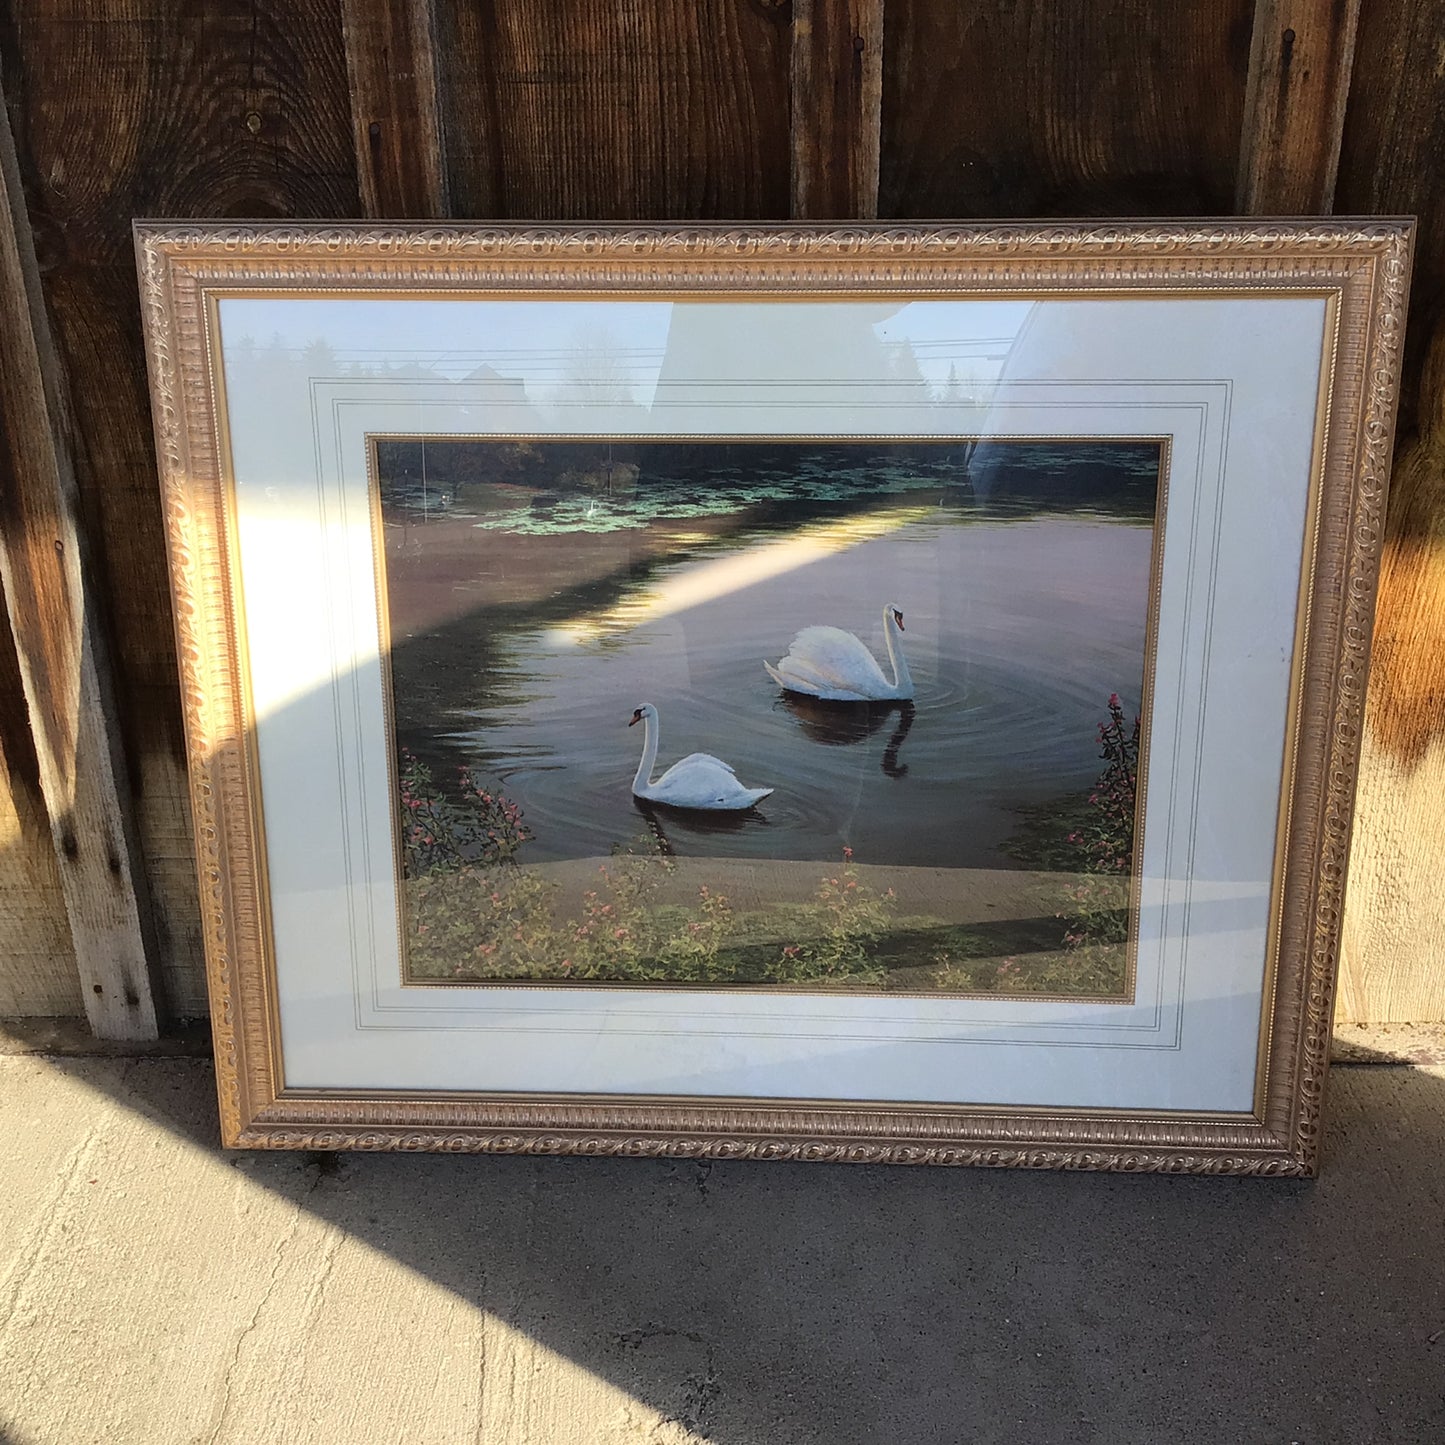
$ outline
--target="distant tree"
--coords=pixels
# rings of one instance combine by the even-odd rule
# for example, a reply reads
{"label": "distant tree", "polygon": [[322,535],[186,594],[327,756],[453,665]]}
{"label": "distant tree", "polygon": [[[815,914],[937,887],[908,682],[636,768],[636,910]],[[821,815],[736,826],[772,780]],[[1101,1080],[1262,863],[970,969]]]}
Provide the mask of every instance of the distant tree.
{"label": "distant tree", "polygon": [[340,364],[330,344],[323,338],[318,337],[309,342],[301,353],[302,368],[307,377],[334,376],[341,374]]}
{"label": "distant tree", "polygon": [[576,398],[595,405],[632,406],[636,402],[626,364],[618,355],[618,341],[612,333],[601,327],[589,327],[578,331],[574,339],[575,349],[566,369],[565,382],[567,389]]}
{"label": "distant tree", "polygon": [[955,406],[962,404],[966,399],[958,376],[956,364],[950,363],[948,377],[938,399],[942,405]]}
{"label": "distant tree", "polygon": [[934,401],[934,393],[925,376],[910,341],[905,339],[890,346],[889,365],[893,380],[900,385],[901,399],[907,399],[907,391],[915,392],[914,400],[925,403]]}

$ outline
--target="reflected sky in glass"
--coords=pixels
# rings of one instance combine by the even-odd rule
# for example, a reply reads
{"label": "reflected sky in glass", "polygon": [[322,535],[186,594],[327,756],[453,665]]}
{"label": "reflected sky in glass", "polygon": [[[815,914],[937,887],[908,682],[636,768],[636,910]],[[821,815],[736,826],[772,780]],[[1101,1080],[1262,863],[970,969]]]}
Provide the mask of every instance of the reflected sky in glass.
{"label": "reflected sky in glass", "polygon": [[[465,379],[483,367],[525,383],[531,401],[544,406],[561,389],[601,367],[625,385],[636,405],[651,407],[659,385],[690,336],[711,331],[706,322],[716,305],[658,301],[549,299],[503,300],[347,300],[228,298],[221,302],[223,344],[228,353],[247,348],[280,349],[297,358],[321,341],[340,371],[408,366],[449,379]],[[845,371],[871,375],[906,348],[927,384],[943,387],[953,380],[966,387],[994,381],[1033,304],[1027,301],[935,300],[895,302],[728,302],[738,316],[730,331],[755,348],[751,360],[763,374],[781,350],[771,340],[799,332],[798,312],[807,311],[810,325],[841,341],[829,360]]]}

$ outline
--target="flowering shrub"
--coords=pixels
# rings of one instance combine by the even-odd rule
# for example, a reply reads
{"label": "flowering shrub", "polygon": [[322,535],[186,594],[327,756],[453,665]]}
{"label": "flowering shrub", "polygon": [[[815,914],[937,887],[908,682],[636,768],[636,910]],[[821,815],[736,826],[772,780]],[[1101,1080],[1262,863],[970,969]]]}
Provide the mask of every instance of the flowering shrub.
{"label": "flowering shrub", "polygon": [[584,892],[580,917],[564,929],[561,944],[564,954],[560,966],[564,977],[579,979],[646,980],[667,976],[658,961],[658,951],[665,941],[666,917],[650,904],[671,865],[665,857],[643,858],[621,853],[613,861],[598,867],[599,887]]}
{"label": "flowering shrub", "polygon": [[985,941],[970,939],[966,927],[952,930],[948,945],[934,953],[930,981],[937,989],[966,992],[1038,995],[1061,994],[1106,997],[1119,995],[1124,977],[1123,956],[1117,945],[1091,944],[1060,950],[1056,941],[1035,940],[1031,952],[999,958],[995,947],[972,957],[971,949]]}
{"label": "flowering shrub", "polygon": [[1097,725],[1101,756],[1108,764],[1088,798],[1091,810],[1079,827],[1068,834],[1067,841],[1078,848],[1092,873],[1131,873],[1133,861],[1133,841],[1140,728],[1140,718],[1136,715],[1131,729],[1126,732],[1124,715],[1117,692],[1108,697],[1109,722]]}
{"label": "flowering shrub", "polygon": [[873,956],[873,948],[887,929],[896,896],[893,887],[880,894],[864,882],[853,859],[853,850],[845,845],[841,869],[822,878],[813,905],[801,911],[804,919],[815,926],[804,935],[803,942],[784,947],[768,976],[775,982],[797,982],[846,978],[858,982],[877,982],[885,971]]}
{"label": "flowering shrub", "polygon": [[492,976],[499,972],[518,978],[547,977],[555,973],[554,927],[551,921],[556,889],[532,871],[522,868],[490,869],[467,866],[406,879],[410,933],[408,968],[413,976],[467,978]]}
{"label": "flowering shrub", "polygon": [[1128,730],[1118,693],[1108,698],[1109,721],[1098,725],[1099,756],[1108,763],[1088,797],[1088,811],[1066,840],[1077,852],[1079,871],[1089,874],[1066,888],[1067,902],[1059,917],[1065,921],[1064,944],[1071,949],[1123,943],[1128,937],[1128,880],[1133,870],[1135,809],[1141,720],[1137,715]]}
{"label": "flowering shrub", "polygon": [[686,921],[667,941],[662,954],[668,967],[668,977],[691,979],[702,981],[723,980],[736,975],[722,956],[722,948],[732,935],[738,923],[730,900],[720,892],[702,884],[698,891],[697,916]]}
{"label": "flowering shrub", "polygon": [[415,878],[474,865],[489,865],[510,861],[531,835],[516,804],[478,784],[469,768],[458,769],[458,797],[449,798],[438,789],[428,767],[403,749],[399,787],[402,817],[402,846],[406,876]]}
{"label": "flowering shrub", "polygon": [[[724,893],[702,884],[691,902],[668,901],[657,894],[677,865],[656,852],[619,849],[598,871],[574,908],[566,907],[560,886],[534,869],[500,865],[498,852],[428,827],[439,810],[427,805],[417,826],[449,840],[444,848],[418,838],[433,866],[426,872],[408,871],[409,971],[413,977],[467,979],[500,978],[586,981],[767,982],[878,982],[887,971],[875,948],[888,929],[895,891],[870,889],[845,848],[842,867],[823,876],[813,903],[739,913]],[[778,948],[778,933],[801,940]],[[481,861],[465,861],[468,848],[475,848]]]}
{"label": "flowering shrub", "polygon": [[1002,846],[1014,857],[1037,869],[1071,876],[1063,879],[1055,916],[1064,931],[1036,945],[1041,953],[1020,956],[1016,968],[961,955],[955,948],[939,959],[949,979],[938,986],[966,987],[965,972],[975,989],[1039,992],[1117,993],[1123,986],[1128,961],[1122,945],[1128,937],[1130,890],[1134,858],[1134,826],[1141,719],[1128,723],[1118,694],[1108,696],[1107,720],[1098,724],[1096,736],[1104,769],[1088,792],[1024,810],[1023,828]]}
{"label": "flowering shrub", "polygon": [[403,749],[400,769],[401,839],[410,931],[409,964],[412,974],[428,977],[467,977],[484,975],[504,950],[513,976],[526,977],[549,966],[552,888],[534,875],[511,866],[519,849],[532,836],[516,803],[478,783],[469,768],[459,768],[455,795],[442,793],[426,765]]}

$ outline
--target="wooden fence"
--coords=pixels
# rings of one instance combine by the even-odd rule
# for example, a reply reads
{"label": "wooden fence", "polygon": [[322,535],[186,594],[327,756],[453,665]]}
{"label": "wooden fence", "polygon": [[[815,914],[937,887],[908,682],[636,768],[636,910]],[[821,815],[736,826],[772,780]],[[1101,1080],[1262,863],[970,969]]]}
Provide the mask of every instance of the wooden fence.
{"label": "wooden fence", "polygon": [[143,1037],[152,1027],[151,998],[175,1016],[204,1011],[204,987],[172,627],[129,225],[132,217],[444,217],[522,220],[1061,217],[1417,213],[1421,226],[1343,961],[1342,1008],[1352,1019],[1445,1019],[1445,638],[1445,101],[1445,0],[661,0],[0,0],[0,77],[10,124],[0,132],[0,584],[0,1015],[87,1014],[106,1033]]}

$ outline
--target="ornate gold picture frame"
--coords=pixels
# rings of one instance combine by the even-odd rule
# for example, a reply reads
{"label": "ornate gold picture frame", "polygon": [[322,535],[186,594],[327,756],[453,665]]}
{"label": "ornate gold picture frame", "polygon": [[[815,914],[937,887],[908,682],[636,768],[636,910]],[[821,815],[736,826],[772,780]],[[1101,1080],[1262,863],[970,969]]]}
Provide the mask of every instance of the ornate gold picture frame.
{"label": "ornate gold picture frame", "polygon": [[737,1157],[1298,1175],[1315,1172],[1341,904],[1410,254],[1407,220],[915,227],[540,227],[137,224],[136,236],[180,654],[223,1135],[228,1146]]}

